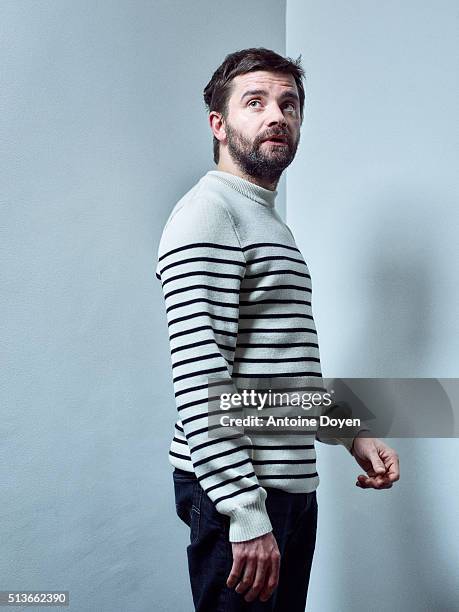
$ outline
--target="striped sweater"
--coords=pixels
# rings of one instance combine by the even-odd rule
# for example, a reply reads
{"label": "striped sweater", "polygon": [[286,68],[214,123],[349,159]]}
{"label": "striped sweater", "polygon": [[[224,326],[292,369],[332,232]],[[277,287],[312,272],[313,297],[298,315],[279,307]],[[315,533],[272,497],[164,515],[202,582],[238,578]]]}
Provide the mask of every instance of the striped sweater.
{"label": "striped sweater", "polygon": [[[230,517],[229,541],[245,541],[273,530],[265,507],[266,487],[273,487],[292,492],[312,492],[319,484],[314,443],[320,432],[296,433],[280,436],[268,434],[211,437],[208,431],[208,383],[214,376],[232,381],[238,389],[244,388],[252,377],[266,382],[300,380],[306,376],[320,381],[321,373],[318,340],[311,309],[311,281],[308,268],[291,232],[275,210],[276,191],[269,190],[227,172],[210,170],[174,206],[164,227],[159,245],[156,275],[161,284],[165,304],[175,400],[178,416],[168,459],[173,466],[195,473],[201,486],[215,505],[217,511]],[[322,439],[327,443],[341,443],[350,451],[353,438]]]}

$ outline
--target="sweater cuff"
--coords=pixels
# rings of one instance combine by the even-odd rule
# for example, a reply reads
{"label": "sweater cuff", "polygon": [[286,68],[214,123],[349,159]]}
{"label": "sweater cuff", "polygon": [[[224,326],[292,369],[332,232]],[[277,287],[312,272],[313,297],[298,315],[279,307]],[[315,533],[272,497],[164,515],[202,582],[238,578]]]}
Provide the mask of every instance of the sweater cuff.
{"label": "sweater cuff", "polygon": [[242,507],[238,507],[231,511],[230,518],[229,542],[237,542],[246,541],[263,535],[273,530],[270,519],[265,506],[265,496],[257,499],[249,504]]}
{"label": "sweater cuff", "polygon": [[349,437],[343,438],[336,438],[339,442],[341,444],[346,448],[347,448],[348,452],[352,455],[352,449],[354,441],[357,436],[360,432],[366,431],[370,432],[370,429],[366,427],[359,427],[361,428],[356,428],[355,432]]}

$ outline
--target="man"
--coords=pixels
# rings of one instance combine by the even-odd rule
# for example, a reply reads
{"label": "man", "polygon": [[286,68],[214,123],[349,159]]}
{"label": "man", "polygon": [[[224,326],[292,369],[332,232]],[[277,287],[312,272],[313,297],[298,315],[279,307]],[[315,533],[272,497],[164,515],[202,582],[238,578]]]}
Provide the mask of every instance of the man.
{"label": "man", "polygon": [[277,610],[304,611],[316,535],[318,475],[316,471],[314,440],[344,445],[367,474],[358,476],[356,484],[362,488],[387,489],[399,478],[398,455],[379,439],[363,436],[364,427],[351,429],[352,436],[320,439],[320,429],[310,434],[294,430],[280,437],[260,430],[256,436],[215,434],[210,426],[210,382],[216,377],[244,387],[248,381],[283,382],[321,379],[318,341],[311,308],[311,283],[308,269],[291,232],[275,211],[276,186],[283,171],[293,161],[299,143],[304,104],[303,71],[300,64],[264,48],[240,50],[227,56],[203,91],[213,135],[215,170],[208,171],[173,208],[161,237],[156,274],[164,292],[169,333],[175,398],[179,415],[169,455],[173,470],[177,514],[190,528],[190,544],[187,549],[191,586],[196,611]]}

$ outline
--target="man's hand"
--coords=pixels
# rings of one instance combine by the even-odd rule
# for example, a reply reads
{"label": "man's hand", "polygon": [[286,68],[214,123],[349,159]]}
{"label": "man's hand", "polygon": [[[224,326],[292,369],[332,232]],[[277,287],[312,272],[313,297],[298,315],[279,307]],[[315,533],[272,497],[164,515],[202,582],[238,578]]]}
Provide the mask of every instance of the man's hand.
{"label": "man's hand", "polygon": [[232,542],[233,563],[231,571],[227,581],[227,586],[232,589],[237,583],[236,592],[241,593],[247,592],[244,599],[249,602],[253,600],[259,595],[261,601],[267,601],[278,584],[280,563],[281,557],[276,540],[271,531],[259,537],[242,542]]}
{"label": "man's hand", "polygon": [[358,436],[353,441],[352,453],[359,465],[366,471],[367,475],[360,474],[357,479],[356,485],[362,488],[387,489],[392,487],[393,482],[399,480],[400,475],[398,454],[395,451],[380,440],[376,438],[366,438]]}

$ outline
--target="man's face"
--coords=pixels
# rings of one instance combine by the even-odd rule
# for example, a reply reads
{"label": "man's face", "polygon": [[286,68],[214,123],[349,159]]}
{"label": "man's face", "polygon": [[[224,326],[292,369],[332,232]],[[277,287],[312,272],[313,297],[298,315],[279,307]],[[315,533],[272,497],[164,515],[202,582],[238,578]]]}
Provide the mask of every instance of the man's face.
{"label": "man's face", "polygon": [[294,159],[300,138],[300,107],[297,88],[293,75],[264,71],[255,71],[235,77],[232,82],[232,89],[228,104],[228,111],[225,123],[228,151],[233,160],[247,174],[253,177],[271,181],[278,180],[283,171]]}

